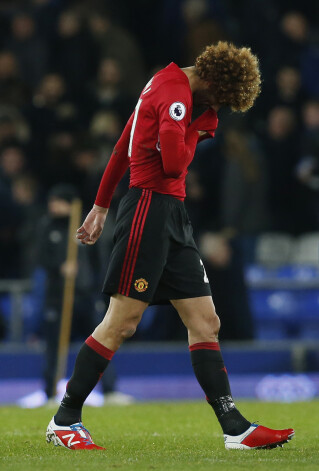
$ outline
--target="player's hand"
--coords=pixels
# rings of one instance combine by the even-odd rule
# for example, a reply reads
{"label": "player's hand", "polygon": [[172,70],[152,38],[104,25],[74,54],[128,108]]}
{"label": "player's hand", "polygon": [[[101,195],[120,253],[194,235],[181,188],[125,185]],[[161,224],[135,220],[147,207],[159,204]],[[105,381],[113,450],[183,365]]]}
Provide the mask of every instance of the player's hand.
{"label": "player's hand", "polygon": [[203,234],[200,241],[200,246],[201,252],[210,263],[214,266],[218,268],[225,268],[230,264],[232,255],[231,246],[230,248],[229,242],[226,237],[221,234],[217,233],[212,233],[208,232]]}
{"label": "player's hand", "polygon": [[199,135],[199,142],[203,141],[204,140],[212,137],[211,134],[210,134],[206,131],[197,131]]}
{"label": "player's hand", "polygon": [[102,232],[107,215],[109,209],[94,205],[92,209],[88,214],[83,224],[77,231],[77,237],[81,242],[82,244],[91,245],[95,244]]}
{"label": "player's hand", "polygon": [[201,134],[205,132],[208,134],[208,137],[214,137],[214,133],[217,127],[218,123],[218,119],[217,114],[212,108],[206,111],[190,124],[189,130],[197,130],[199,133],[199,137],[201,141],[202,140],[207,137]]}

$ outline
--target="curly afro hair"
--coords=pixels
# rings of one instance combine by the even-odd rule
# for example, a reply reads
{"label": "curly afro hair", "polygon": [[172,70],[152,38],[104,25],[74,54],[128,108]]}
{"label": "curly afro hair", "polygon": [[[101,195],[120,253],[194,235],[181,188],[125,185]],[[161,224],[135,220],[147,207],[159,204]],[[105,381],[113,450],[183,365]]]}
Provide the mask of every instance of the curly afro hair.
{"label": "curly afro hair", "polygon": [[218,102],[222,105],[229,105],[233,111],[245,112],[253,106],[255,100],[259,94],[261,81],[258,59],[251,51],[251,49],[244,47],[238,48],[231,43],[220,41],[215,45],[207,46],[204,52],[196,58],[195,65],[196,71],[200,78],[210,83],[213,92]]}

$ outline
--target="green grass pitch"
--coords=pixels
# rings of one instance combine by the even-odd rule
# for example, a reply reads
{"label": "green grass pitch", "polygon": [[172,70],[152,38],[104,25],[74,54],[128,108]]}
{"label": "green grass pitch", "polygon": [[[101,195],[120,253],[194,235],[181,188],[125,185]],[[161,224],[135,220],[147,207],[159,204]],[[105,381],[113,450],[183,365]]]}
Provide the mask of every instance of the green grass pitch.
{"label": "green grass pitch", "polygon": [[24,410],[13,407],[0,407],[1,430],[0,453],[0,471],[35,471],[40,470],[53,471],[88,471],[92,470],[139,471],[149,470],[170,471],[231,471],[238,470],[257,471],[261,470],[276,471],[319,470],[319,401],[303,403],[283,404],[252,402],[239,402],[240,409],[244,415],[267,426],[276,428],[295,427],[296,437],[282,448],[270,450],[242,451],[238,450],[226,451],[223,445],[223,438],[216,419],[208,406],[203,402],[150,403],[121,407],[85,408],[83,420],[85,425],[90,431],[95,442],[107,448],[106,452],[96,451],[71,451],[45,443],[45,432],[47,424],[55,410],[43,407],[35,410]]}

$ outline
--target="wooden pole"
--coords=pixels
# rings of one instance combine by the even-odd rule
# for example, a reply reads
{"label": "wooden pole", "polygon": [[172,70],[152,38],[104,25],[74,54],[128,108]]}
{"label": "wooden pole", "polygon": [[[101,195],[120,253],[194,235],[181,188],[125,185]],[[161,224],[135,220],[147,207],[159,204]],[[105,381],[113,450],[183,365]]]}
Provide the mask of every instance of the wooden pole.
{"label": "wooden pole", "polygon": [[[65,377],[67,364],[67,360],[70,341],[72,321],[74,302],[76,271],[73,273],[67,273],[65,277],[62,309],[57,358],[57,366],[55,378],[54,389],[55,390],[59,380]],[[77,198],[72,201],[68,233],[67,256],[66,261],[67,265],[72,265],[76,266],[78,251],[78,244],[76,238],[76,229],[80,226],[82,210],[82,204],[80,199]]]}

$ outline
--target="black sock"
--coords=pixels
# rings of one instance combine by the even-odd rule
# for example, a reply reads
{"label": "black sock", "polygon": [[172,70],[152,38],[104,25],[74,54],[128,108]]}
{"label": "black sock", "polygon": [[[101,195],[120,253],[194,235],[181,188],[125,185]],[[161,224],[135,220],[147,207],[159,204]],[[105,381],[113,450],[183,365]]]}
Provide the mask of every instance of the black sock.
{"label": "black sock", "polygon": [[250,427],[251,423],[244,418],[237,409],[232,398],[227,372],[223,360],[218,342],[203,342],[194,344],[189,347],[191,354],[192,365],[197,379],[199,383],[206,395],[207,400],[214,410],[224,433],[230,435],[238,435],[244,432]]}
{"label": "black sock", "polygon": [[90,336],[82,346],[78,354],[72,376],[67,385],[66,392],[61,402],[61,404],[55,416],[55,423],[58,425],[69,425],[81,421],[81,417],[82,407],[87,397],[94,388],[104,372],[109,362],[115,353],[102,345],[91,336]]}

